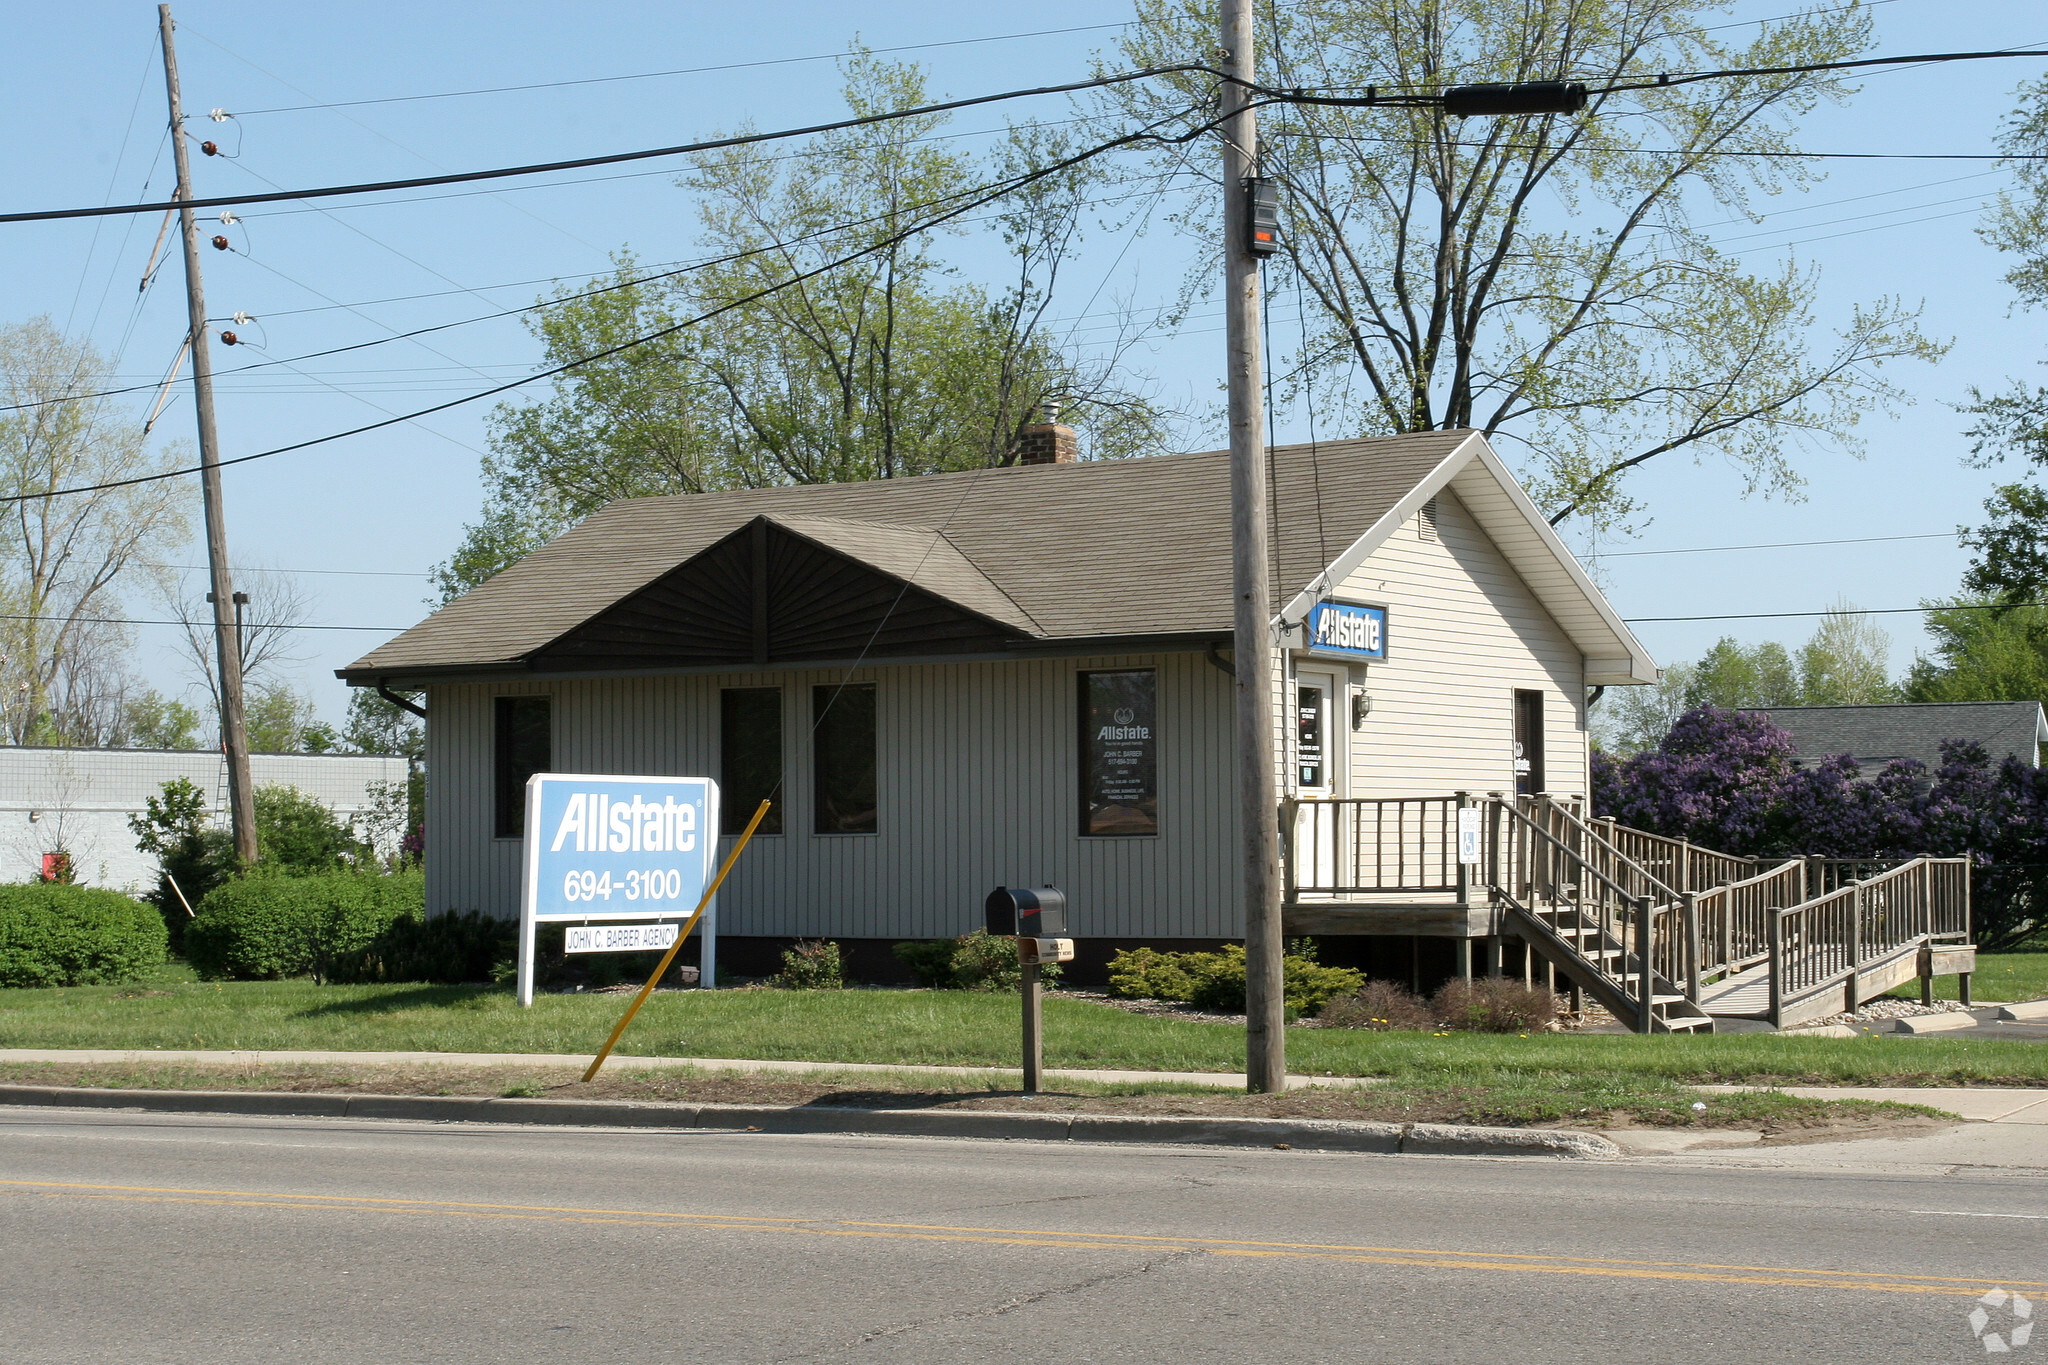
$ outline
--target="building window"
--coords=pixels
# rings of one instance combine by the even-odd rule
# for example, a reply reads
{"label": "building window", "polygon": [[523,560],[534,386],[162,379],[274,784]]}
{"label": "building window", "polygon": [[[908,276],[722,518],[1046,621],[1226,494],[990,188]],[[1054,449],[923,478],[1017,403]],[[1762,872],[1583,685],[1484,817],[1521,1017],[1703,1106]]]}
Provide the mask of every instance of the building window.
{"label": "building window", "polygon": [[770,687],[721,690],[720,775],[721,834],[736,835],[743,831],[764,798],[773,801],[756,834],[779,835],[784,832],[781,785],[783,776],[782,689]]}
{"label": "building window", "polygon": [[1084,836],[1156,835],[1158,831],[1157,762],[1158,729],[1156,671],[1146,669],[1079,673],[1080,759],[1080,833]]}
{"label": "building window", "polygon": [[878,828],[877,767],[877,690],[874,684],[818,686],[814,688],[814,829],[819,834],[875,833]]}
{"label": "building window", "polygon": [[551,698],[544,696],[495,697],[494,732],[495,806],[494,832],[497,838],[519,838],[523,833],[527,780],[533,775],[551,770]]}
{"label": "building window", "polygon": [[1516,793],[1533,794],[1545,791],[1543,711],[1543,694],[1539,691],[1517,690],[1514,694],[1513,768]]}

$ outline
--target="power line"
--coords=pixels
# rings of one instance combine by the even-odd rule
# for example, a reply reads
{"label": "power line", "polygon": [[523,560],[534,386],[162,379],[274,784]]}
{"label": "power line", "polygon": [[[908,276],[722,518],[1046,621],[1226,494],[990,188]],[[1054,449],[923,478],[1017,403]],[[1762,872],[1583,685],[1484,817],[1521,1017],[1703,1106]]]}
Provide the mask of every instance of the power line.
{"label": "power line", "polygon": [[[233,114],[237,119],[270,114],[348,108],[406,102],[414,102],[653,79],[841,59],[851,54],[836,53],[732,63],[663,71],[453,91],[240,111]],[[1079,26],[976,38],[865,49],[868,56],[1007,41],[1129,27],[1129,22]]]}
{"label": "power line", "polygon": [[1707,621],[1822,617],[1831,615],[1926,614],[1947,611],[2005,611],[2021,608],[2048,607],[2048,601],[1988,604],[1957,604],[1881,609],[1850,609],[1834,608],[1814,611],[1773,612],[1646,618],[1623,618],[1626,624],[1701,622]]}
{"label": "power line", "polygon": [[[0,613],[0,620],[126,626],[183,627],[189,629],[207,629],[211,622],[164,619],[80,617],[72,616]],[[244,622],[243,630],[271,629],[280,630],[318,630],[386,633],[403,631],[410,628],[401,626],[339,625],[280,622],[276,623],[256,623]]]}
{"label": "power line", "polygon": [[[907,213],[930,209],[980,192],[979,188],[946,194],[935,199],[836,224],[763,245],[680,263],[627,279],[496,312],[445,322],[291,357],[261,361],[215,373],[223,378],[263,369],[367,349],[451,329],[520,315],[661,281],[694,271],[737,262],[870,225]],[[142,383],[1,405],[0,412],[91,400],[159,388],[159,379]],[[317,296],[330,297],[242,251],[243,258]],[[369,302],[360,306],[461,293],[476,294],[475,290],[459,289]],[[330,307],[349,311],[389,331],[389,326],[358,312],[358,305],[330,301]],[[1113,198],[1085,201],[1091,204],[1118,203],[1123,199]],[[518,287],[516,283],[485,286],[486,290]],[[423,348],[445,359],[453,359],[429,347]],[[291,316],[292,312],[265,314],[269,317]],[[550,283],[547,279],[525,283]],[[460,368],[476,369],[456,362]],[[326,310],[291,310],[297,312]]]}
{"label": "power line", "polygon": [[[1033,182],[1118,148],[1148,141],[1170,144],[1191,141],[1215,127],[1220,120],[1213,118],[1173,137],[1164,137],[1156,130],[1191,111],[1182,109],[1144,127],[1006,181],[981,187],[979,197],[857,250],[686,319],[579,358],[463,397],[339,432],[217,462],[219,466],[236,465],[304,449],[421,418],[557,376],[683,330],[822,275],[936,227]],[[196,466],[118,480],[27,494],[0,496],[1,505],[145,484],[197,472]]]}
{"label": "power line", "polygon": [[118,205],[0,214],[0,223],[44,221],[164,211],[180,208],[202,208],[322,198],[497,179],[698,153],[856,128],[1015,99],[1096,89],[1167,74],[1215,72],[1202,64],[1188,63],[1113,74],[1088,80],[963,98],[884,113],[765,133],[744,134],[660,148],[495,169],[244,196],[209,197],[135,205]]}
{"label": "power line", "polygon": [[1591,551],[1586,558],[1607,558],[1737,551],[1915,540],[1935,538],[1952,539],[1954,532],[1944,532],[1776,543],[1607,552]]}
{"label": "power line", "polygon": [[[237,572],[248,574],[281,574],[337,576],[364,576],[422,578],[432,578],[431,574],[421,572],[274,568],[244,565],[238,567]],[[204,571],[208,566],[176,564],[150,564],[145,567],[186,571]]]}

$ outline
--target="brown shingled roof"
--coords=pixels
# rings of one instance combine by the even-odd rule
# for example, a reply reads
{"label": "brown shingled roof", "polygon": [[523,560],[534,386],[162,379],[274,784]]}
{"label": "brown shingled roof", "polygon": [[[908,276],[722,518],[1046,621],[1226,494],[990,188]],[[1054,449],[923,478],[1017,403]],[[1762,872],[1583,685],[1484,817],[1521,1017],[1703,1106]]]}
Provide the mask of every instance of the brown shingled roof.
{"label": "brown shingled roof", "polygon": [[[1126,460],[994,469],[859,483],[780,487],[617,501],[345,669],[340,675],[361,682],[414,670],[482,669],[512,665],[762,516],[848,557],[1040,640],[1228,632],[1232,622],[1229,467],[1226,452],[1211,452]],[[1276,448],[1270,452],[1277,596],[1304,585],[1472,435],[1447,431]]]}

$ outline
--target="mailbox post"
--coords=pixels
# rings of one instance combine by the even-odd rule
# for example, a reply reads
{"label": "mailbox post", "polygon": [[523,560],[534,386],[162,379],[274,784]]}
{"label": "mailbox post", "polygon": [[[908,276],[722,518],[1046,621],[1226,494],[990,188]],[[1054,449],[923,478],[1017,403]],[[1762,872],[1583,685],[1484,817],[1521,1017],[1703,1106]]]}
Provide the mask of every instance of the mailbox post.
{"label": "mailbox post", "polygon": [[986,900],[987,932],[992,936],[1013,938],[1017,946],[1021,968],[1023,1089],[1026,1094],[1040,1093],[1042,1067],[1042,1007],[1041,964],[1072,960],[1074,953],[1072,940],[1064,936],[1067,931],[1065,895],[1047,886],[1036,889],[998,887]]}

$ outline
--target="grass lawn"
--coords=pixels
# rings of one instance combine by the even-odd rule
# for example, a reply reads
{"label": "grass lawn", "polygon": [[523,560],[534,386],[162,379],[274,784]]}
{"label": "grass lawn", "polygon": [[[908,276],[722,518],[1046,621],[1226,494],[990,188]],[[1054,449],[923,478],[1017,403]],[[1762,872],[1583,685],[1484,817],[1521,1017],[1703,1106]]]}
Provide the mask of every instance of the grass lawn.
{"label": "grass lawn", "polygon": [[[316,986],[309,982],[201,983],[170,974],[139,986],[0,991],[0,1048],[193,1049],[588,1053],[598,1047],[628,1002],[623,996],[545,996],[522,1012],[507,989],[410,985]],[[1760,1034],[1701,1037],[1539,1034],[1528,1037],[1289,1029],[1289,1065],[1297,1073],[1383,1077],[1435,1087],[1481,1086],[1536,1098],[1557,1086],[1613,1083],[2004,1084],[2048,1086],[2048,1047],[2028,1042],[1895,1037],[1844,1039]],[[958,992],[857,990],[840,992],[732,991],[658,994],[621,1041],[620,1051],[639,1055],[983,1066],[1016,1066],[1018,1004],[1013,996]],[[1155,1018],[1055,996],[1046,1005],[1045,1052],[1049,1067],[1231,1072],[1243,1067],[1243,1031],[1226,1025]]]}
{"label": "grass lawn", "polygon": [[1805,1140],[1939,1125],[1954,1118],[1927,1107],[1886,1102],[1816,1100],[1767,1090],[1705,1095],[1660,1078],[1597,1073],[1560,1078],[1531,1073],[1503,1076],[1494,1084],[1394,1081],[1361,1087],[1295,1089],[1276,1096],[1177,1082],[1113,1083],[1054,1081],[1042,1095],[1021,1095],[1013,1078],[994,1073],[851,1072],[824,1067],[800,1074],[746,1075],[706,1068],[608,1069],[586,1086],[577,1068],[386,1064],[200,1064],[141,1061],[116,1063],[0,1063],[0,1083],[125,1089],[401,1094],[857,1108],[974,1109],[1488,1124],[1748,1129],[1775,1135],[1795,1131]]}
{"label": "grass lawn", "polygon": [[[1978,954],[1976,971],[1971,978],[1973,1003],[2005,1003],[2048,998],[2048,948],[1998,954]],[[1954,974],[1934,977],[1934,995],[1937,1000],[1954,1000],[1958,998],[1959,979]],[[1919,999],[1919,984],[1915,982],[1894,991],[1894,995],[1915,1000]]]}

